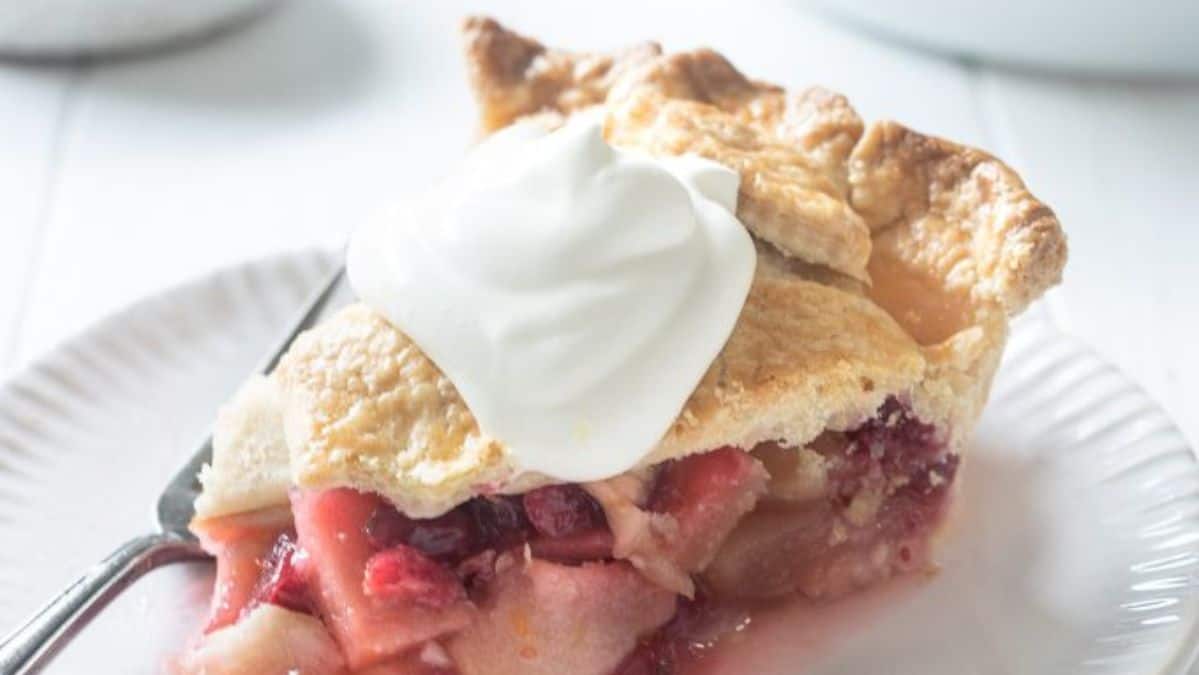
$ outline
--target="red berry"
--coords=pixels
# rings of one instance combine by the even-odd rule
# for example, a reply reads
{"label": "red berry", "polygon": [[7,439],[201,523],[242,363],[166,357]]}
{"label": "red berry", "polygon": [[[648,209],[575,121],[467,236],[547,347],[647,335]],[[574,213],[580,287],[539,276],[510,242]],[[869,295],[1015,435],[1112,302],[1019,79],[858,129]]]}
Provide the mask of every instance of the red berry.
{"label": "red berry", "polygon": [[248,609],[263,603],[273,604],[300,612],[313,614],[313,606],[307,572],[307,553],[297,545],[290,535],[285,534],[280,536],[268,557],[263,562],[262,567],[263,571]]}
{"label": "red berry", "polygon": [[406,517],[389,504],[383,504],[374,509],[364,525],[363,530],[371,545],[380,550],[406,543],[413,527],[414,521]]}
{"label": "red berry", "polygon": [[410,546],[439,561],[456,562],[468,557],[483,547],[477,527],[470,513],[462,506],[435,518],[427,519],[410,519],[389,505],[382,505],[374,511],[364,526],[365,534],[375,548],[382,550],[398,545]]}
{"label": "red berry", "polygon": [[614,543],[613,534],[607,528],[598,528],[561,537],[543,537],[532,540],[530,544],[532,555],[537,558],[564,563],[578,563],[611,559]]}
{"label": "red berry", "polygon": [[478,548],[478,539],[472,519],[464,509],[457,508],[437,518],[412,521],[413,525],[406,542],[410,546],[435,559],[457,561],[467,557]]}
{"label": "red berry", "polygon": [[549,537],[561,537],[602,527],[606,524],[602,510],[598,503],[579,486],[570,484],[543,487],[526,493],[523,497],[523,505],[529,521],[538,532]]}
{"label": "red berry", "polygon": [[367,561],[364,574],[363,587],[366,596],[391,604],[403,604],[414,603],[437,609],[447,607],[466,598],[465,591],[459,579],[446,567],[410,546],[399,545],[377,553]]}
{"label": "red berry", "polygon": [[525,514],[521,497],[498,495],[478,497],[472,500],[465,505],[475,522],[483,547],[505,549],[522,543],[528,539],[532,528]]}

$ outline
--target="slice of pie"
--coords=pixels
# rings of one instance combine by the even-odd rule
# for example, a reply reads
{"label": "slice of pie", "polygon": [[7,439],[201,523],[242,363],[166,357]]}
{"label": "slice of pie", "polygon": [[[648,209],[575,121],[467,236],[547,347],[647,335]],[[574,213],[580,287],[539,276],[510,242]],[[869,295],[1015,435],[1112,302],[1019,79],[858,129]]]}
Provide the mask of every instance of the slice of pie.
{"label": "slice of pie", "polygon": [[681,672],[724,634],[743,626],[757,600],[784,597],[831,598],[905,572],[933,569],[932,553],[960,478],[969,439],[1005,342],[1008,320],[1059,280],[1067,252],[1054,214],[1030,194],[1013,171],[989,155],[886,122],[865,125],[843,97],[819,88],[792,92],[748,79],[712,50],[665,54],[653,43],[610,55],[556,51],[479,17],[463,25],[470,74],[486,132],[534,115],[551,126],[580,111],[601,107],[608,142],[655,155],[696,154],[735,169],[742,176],[736,214],[755,238],[759,258],[755,280],[733,334],[655,450],[633,471],[591,484],[559,484],[541,475],[516,472],[504,443],[483,433],[453,384],[411,340],[366,305],[353,305],[299,338],[272,377],[252,379],[219,415],[213,464],[205,469],[194,529],[219,562],[216,590],[206,635],[180,660],[184,671],[214,673],[402,673],[626,675]]}

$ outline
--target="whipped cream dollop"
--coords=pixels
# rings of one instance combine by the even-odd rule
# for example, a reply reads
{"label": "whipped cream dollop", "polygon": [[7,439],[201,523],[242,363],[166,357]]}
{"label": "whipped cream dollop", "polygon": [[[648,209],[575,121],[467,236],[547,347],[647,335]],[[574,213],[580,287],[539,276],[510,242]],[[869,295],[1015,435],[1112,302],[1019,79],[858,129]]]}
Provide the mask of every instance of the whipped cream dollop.
{"label": "whipped cream dollop", "polygon": [[753,279],[756,257],[750,235],[735,216],[739,174],[723,165],[696,157],[655,158],[613,147],[604,140],[599,115],[580,115],[552,133],[536,122],[519,123],[489,137],[438,187],[365,224],[351,237],[347,271],[356,294],[411,338],[453,382],[484,432],[509,447],[515,467],[570,482],[602,479],[634,468],[654,447],[671,425],[733,330]]}

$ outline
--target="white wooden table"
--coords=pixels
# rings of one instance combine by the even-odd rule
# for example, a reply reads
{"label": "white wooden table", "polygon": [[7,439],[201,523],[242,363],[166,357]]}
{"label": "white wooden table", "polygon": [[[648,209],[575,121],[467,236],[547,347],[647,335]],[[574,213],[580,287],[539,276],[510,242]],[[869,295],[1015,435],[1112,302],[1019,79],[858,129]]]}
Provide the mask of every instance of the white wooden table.
{"label": "white wooden table", "polygon": [[[473,112],[457,50],[455,22],[474,3],[383,0],[292,0],[279,11],[237,33],[186,51],[144,61],[69,67],[0,66],[0,375],[9,373],[113,309],[212,268],[288,248],[337,244],[364,215],[385,199],[426,186],[454,162],[472,134]],[[1021,73],[945,60],[866,38],[784,2],[734,3],[640,1],[595,3],[510,2],[495,9],[502,21],[568,46],[605,48],[652,36],[674,49],[708,44],[724,51],[750,74],[792,85],[819,83],[845,92],[866,118],[885,116],[990,150],[1014,164],[1066,225],[1072,248],[1066,283],[1047,300],[1054,317],[1140,381],[1172,412],[1192,439],[1199,439],[1199,287],[1195,271],[1199,236],[1199,83],[1137,83]]]}

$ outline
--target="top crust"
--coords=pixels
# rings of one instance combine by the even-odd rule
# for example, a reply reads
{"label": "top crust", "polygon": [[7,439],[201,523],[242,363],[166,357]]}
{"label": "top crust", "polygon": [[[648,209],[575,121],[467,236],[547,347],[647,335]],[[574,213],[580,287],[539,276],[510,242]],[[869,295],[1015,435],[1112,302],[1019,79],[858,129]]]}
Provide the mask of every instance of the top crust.
{"label": "top crust", "polygon": [[503,446],[484,435],[453,385],[408,337],[391,326],[382,316],[360,303],[345,309],[297,338],[273,374],[284,393],[283,426],[291,453],[290,464],[296,484],[303,486],[351,486],[385,495],[410,515],[420,517],[435,516],[512,473]]}
{"label": "top crust", "polygon": [[[284,418],[294,480],[304,487],[350,486],[382,494],[412,517],[436,516],[476,494],[500,491],[520,492],[551,481],[541,475],[517,474],[505,445],[485,435],[450,382],[408,338],[366,305],[353,305],[299,337],[274,373],[284,393]],[[780,439],[810,440],[827,427],[846,428],[871,414],[889,393],[909,390],[920,382],[927,365],[919,347],[891,317],[867,299],[766,267],[756,278],[738,324],[673,425],[643,465],[728,445],[751,447],[760,441]]]}
{"label": "top crust", "polygon": [[[605,106],[608,141],[654,154],[698,153],[732,167],[743,175],[737,214],[758,241],[757,274],[737,326],[673,425],[642,465],[729,445],[747,448],[767,439],[803,446],[827,428],[848,429],[873,413],[887,396],[899,396],[943,432],[954,452],[961,452],[983,404],[1006,337],[1008,319],[1059,279],[1065,260],[1065,238],[1053,213],[1030,194],[1013,171],[983,152],[923,135],[890,121],[865,125],[843,97],[816,87],[793,93],[745,78],[724,58],[708,49],[666,56],[652,43],[614,54],[574,53],[547,48],[488,19],[471,18],[463,26],[469,69],[485,132],[535,114],[547,122],[591,106]],[[524,491],[550,479],[517,470],[505,445],[483,433],[448,379],[411,341],[371,309],[356,304],[299,338],[276,370],[293,481],[308,488],[347,486],[381,493],[414,518],[436,515],[477,494]]]}
{"label": "top crust", "polygon": [[[978,150],[918,133],[889,120],[865,126],[844,97],[815,87],[789,95],[779,87],[749,80],[718,54],[708,49],[621,61],[621,67],[573,87],[571,78],[553,78],[554,86],[503,59],[478,62],[518,45],[551,53],[558,72],[586,69],[598,56],[550,50],[487,19],[467,19],[462,30],[476,95],[488,131],[540,111],[566,114],[602,102],[609,107],[610,141],[659,154],[698,153],[740,170],[743,188],[737,214],[756,236],[779,248],[783,254],[864,280],[881,232],[890,232],[881,242],[888,255],[901,261],[903,271],[924,277],[953,294],[965,292],[978,304],[993,304],[1007,314],[1017,313],[1060,279],[1066,256],[1065,237],[1053,212],[1029,193],[1015,173],[998,160]],[[520,106],[496,105],[496,101],[520,101]]]}
{"label": "top crust", "polygon": [[875,257],[896,261],[912,273],[937,281],[949,294],[968,294],[975,305],[996,305],[1009,314],[1016,314],[1060,280],[1066,257],[1066,241],[1054,213],[1031,194],[1014,171],[987,153],[909,130],[898,123],[887,121],[872,125],[853,150],[848,161],[852,208],[862,214],[875,236]]}
{"label": "top crust", "polygon": [[789,142],[785,142],[712,106],[694,101],[667,98],[658,92],[639,91],[609,105],[611,111],[604,130],[610,143],[659,155],[696,154],[729,166],[741,174],[737,216],[755,236],[774,245],[782,252],[814,264],[823,265],[856,279],[867,280],[866,267],[870,251],[870,233],[864,221],[852,210],[841,188]]}
{"label": "top crust", "polygon": [[466,40],[468,74],[476,96],[480,102],[480,125],[486,133],[507,125],[517,118],[546,110],[568,113],[603,102],[613,84],[632,69],[660,55],[661,49],[656,43],[643,43],[627,50],[611,54],[570,53],[552,49],[506,29],[490,18],[470,17],[463,21],[461,31]]}

